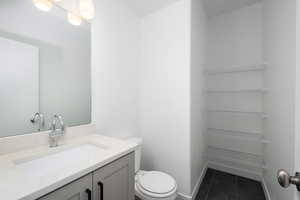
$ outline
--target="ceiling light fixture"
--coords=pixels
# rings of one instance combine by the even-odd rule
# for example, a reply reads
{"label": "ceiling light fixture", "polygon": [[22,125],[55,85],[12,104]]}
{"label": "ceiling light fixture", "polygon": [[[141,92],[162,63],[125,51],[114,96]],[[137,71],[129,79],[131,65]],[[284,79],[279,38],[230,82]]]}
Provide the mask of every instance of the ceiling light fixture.
{"label": "ceiling light fixture", "polygon": [[82,22],[82,18],[78,15],[75,14],[71,12],[69,12],[68,15],[68,20],[70,23],[71,24],[75,26],[77,26],[81,25]]}
{"label": "ceiling light fixture", "polygon": [[95,14],[95,9],[94,5],[93,0],[80,0],[79,5],[80,14],[84,19],[89,20],[93,19]]}
{"label": "ceiling light fixture", "polygon": [[[73,11],[72,11],[68,11],[67,17],[69,22],[73,25],[77,26],[81,25],[83,19],[88,20],[90,20],[94,18],[95,14],[95,8],[93,0],[79,0],[79,6],[76,2],[77,5],[74,5]],[[56,5],[61,8],[65,10],[67,9],[65,8],[64,8],[58,3],[62,1],[63,0],[32,0],[35,6],[39,9],[43,11],[49,11],[52,9],[53,5]],[[74,11],[75,9],[76,11],[75,13]]]}
{"label": "ceiling light fixture", "polygon": [[34,5],[40,10],[45,11],[47,12],[51,10],[53,6],[53,4],[51,0],[33,0]]}

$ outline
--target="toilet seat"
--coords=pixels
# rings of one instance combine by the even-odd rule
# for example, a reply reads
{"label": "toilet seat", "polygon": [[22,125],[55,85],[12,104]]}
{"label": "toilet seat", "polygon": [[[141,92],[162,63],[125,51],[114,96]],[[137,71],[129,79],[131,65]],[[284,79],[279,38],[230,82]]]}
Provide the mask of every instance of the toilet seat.
{"label": "toilet seat", "polygon": [[165,173],[156,171],[152,171],[146,172],[142,171],[136,175],[136,188],[142,193],[150,197],[159,198],[163,198],[168,197],[174,195],[175,192],[176,194],[177,188],[176,181],[169,175]]}

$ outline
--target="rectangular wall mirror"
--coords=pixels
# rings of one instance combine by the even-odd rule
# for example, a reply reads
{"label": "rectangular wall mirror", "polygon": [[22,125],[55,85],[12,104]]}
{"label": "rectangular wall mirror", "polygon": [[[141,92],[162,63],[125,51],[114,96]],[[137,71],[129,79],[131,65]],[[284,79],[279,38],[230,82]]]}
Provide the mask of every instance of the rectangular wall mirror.
{"label": "rectangular wall mirror", "polygon": [[54,114],[62,115],[67,126],[73,126],[91,123],[91,80],[90,75],[91,67],[90,56],[91,52],[90,47],[90,27],[89,23],[85,22],[80,26],[73,26],[66,20],[67,12],[60,7],[54,6],[50,12],[42,12],[35,7],[31,0],[1,0],[0,5],[0,56],[1,60],[0,75],[0,137],[10,136],[30,133],[40,130],[38,124],[32,124],[30,120],[34,114],[38,112],[43,114],[45,118],[45,127],[41,130],[47,130]]}

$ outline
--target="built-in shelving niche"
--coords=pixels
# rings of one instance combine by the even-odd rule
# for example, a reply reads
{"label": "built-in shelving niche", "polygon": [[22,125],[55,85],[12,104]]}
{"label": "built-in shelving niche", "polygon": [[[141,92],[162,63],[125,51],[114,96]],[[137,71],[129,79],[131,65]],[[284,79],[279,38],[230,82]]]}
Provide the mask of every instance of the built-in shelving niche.
{"label": "built-in shelving niche", "polygon": [[[225,127],[222,127],[209,125],[207,129],[208,145],[206,155],[207,161],[216,165],[222,165],[228,168],[243,170],[250,173],[261,174],[266,167],[263,160],[263,151],[264,145],[267,145],[271,142],[264,138],[263,125],[258,129],[257,127],[251,129],[243,130]],[[262,63],[262,64],[246,66],[234,66],[226,68],[211,68],[205,71],[207,78],[214,76],[214,78],[225,76],[229,77],[235,76],[239,76],[239,74],[244,74],[241,76],[247,76],[247,73],[256,73],[260,76],[263,77],[262,73],[267,69],[267,63]],[[247,116],[250,118],[257,117],[258,120],[262,120],[262,125],[264,120],[269,116],[263,110],[251,110],[220,108],[220,106],[216,108],[211,107],[206,109],[209,115],[224,115],[228,114],[229,119],[233,115],[238,118],[240,116],[242,120],[248,120]],[[222,95],[261,95],[261,101],[263,101],[263,95],[268,92],[268,88],[264,88],[264,86],[257,88],[239,88],[238,83],[236,88],[229,88],[223,89],[214,88],[205,90],[208,96],[214,95],[218,95],[218,97],[222,99]],[[252,143],[253,150],[250,149]],[[240,102],[231,102],[234,103],[242,103]],[[234,145],[235,143],[240,145]],[[226,140],[231,142],[226,142]]]}

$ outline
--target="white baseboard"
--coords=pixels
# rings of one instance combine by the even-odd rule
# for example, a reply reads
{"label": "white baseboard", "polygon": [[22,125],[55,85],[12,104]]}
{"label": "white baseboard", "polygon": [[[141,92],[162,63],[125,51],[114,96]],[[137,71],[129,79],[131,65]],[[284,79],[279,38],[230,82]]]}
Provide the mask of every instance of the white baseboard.
{"label": "white baseboard", "polygon": [[186,195],[182,193],[178,192],[178,198],[177,196],[176,200],[190,200],[193,198],[189,195]]}
{"label": "white baseboard", "polygon": [[271,200],[271,198],[270,193],[264,178],[262,178],[261,183],[262,181],[262,186],[265,194],[266,200]]}
{"label": "white baseboard", "polygon": [[199,177],[195,185],[191,195],[188,195],[178,192],[178,200],[195,200],[197,194],[201,184],[203,180],[205,175],[208,168],[207,166],[209,165],[205,164]]}
{"label": "white baseboard", "polygon": [[196,196],[198,192],[202,182],[205,176],[206,172],[208,168],[207,165],[208,167],[207,162],[204,166],[200,176],[197,181],[194,187],[192,194],[192,200],[195,200]]}

